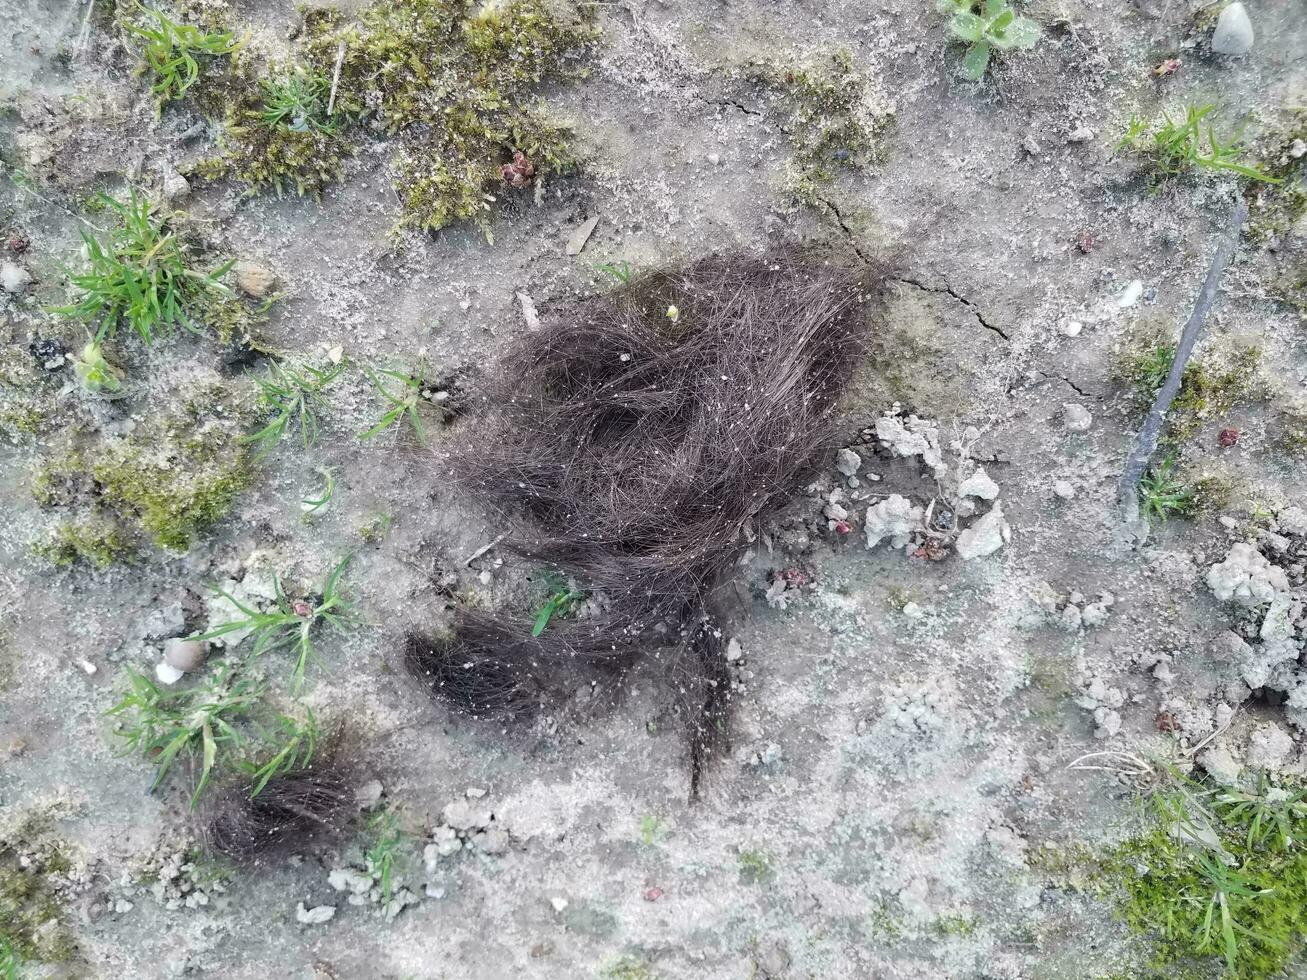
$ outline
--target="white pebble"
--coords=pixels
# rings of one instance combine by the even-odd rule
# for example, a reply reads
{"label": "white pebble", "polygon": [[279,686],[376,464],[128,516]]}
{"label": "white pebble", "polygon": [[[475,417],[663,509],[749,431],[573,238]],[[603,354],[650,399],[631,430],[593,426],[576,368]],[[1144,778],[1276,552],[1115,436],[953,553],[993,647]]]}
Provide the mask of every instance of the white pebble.
{"label": "white pebble", "polygon": [[1056,496],[1064,500],[1070,500],[1074,498],[1076,492],[1074,487],[1070,482],[1063,480],[1059,480],[1053,484],[1053,491]]}
{"label": "white pebble", "polygon": [[1072,320],[1065,323],[1062,327],[1061,331],[1063,335],[1070,338],[1078,336],[1081,332],[1083,328],[1082,322]]}
{"label": "white pebble", "polygon": [[1065,403],[1063,407],[1063,418],[1066,429],[1074,433],[1085,433],[1091,428],[1093,420],[1092,415],[1084,406],[1074,403]]}
{"label": "white pebble", "polygon": [[551,896],[549,900],[555,911],[560,913],[567,908],[569,904],[567,899],[561,896]]}
{"label": "white pebble", "polygon": [[1123,309],[1128,308],[1136,304],[1143,295],[1144,288],[1141,280],[1135,279],[1130,282],[1122,292],[1117,299],[1117,305]]}
{"label": "white pebble", "polygon": [[98,671],[96,665],[87,660],[83,659],[78,662],[79,667],[88,675],[93,675]]}
{"label": "white pebble", "polygon": [[177,669],[173,667],[164,661],[160,661],[156,666],[155,671],[157,679],[165,685],[170,686],[174,684],[184,676],[185,672]]}
{"label": "white pebble", "polygon": [[1212,35],[1211,46],[1214,52],[1230,56],[1241,56],[1246,54],[1252,49],[1255,39],[1255,34],[1245,6],[1242,2],[1233,2],[1223,9],[1218,19]]}

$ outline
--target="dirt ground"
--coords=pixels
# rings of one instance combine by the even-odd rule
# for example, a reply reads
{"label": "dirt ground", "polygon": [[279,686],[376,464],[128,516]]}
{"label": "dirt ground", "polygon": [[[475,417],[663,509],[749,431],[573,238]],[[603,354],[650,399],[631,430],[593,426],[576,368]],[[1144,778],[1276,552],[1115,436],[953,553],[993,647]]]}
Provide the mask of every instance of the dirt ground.
{"label": "dirt ground", "polygon": [[[18,976],[399,978],[610,977],[1089,978],[1142,975],[1149,945],[1114,916],[1110,899],[1049,869],[1048,848],[1106,848],[1132,831],[1140,795],[1111,773],[1067,768],[1086,753],[1114,750],[1187,762],[1218,746],[1252,779],[1251,747],[1270,724],[1293,740],[1265,769],[1304,776],[1304,715],[1268,688],[1251,688],[1212,644],[1240,615],[1204,579],[1258,516],[1292,550],[1307,465],[1274,442],[1279,406],[1307,393],[1307,333],[1282,284],[1303,271],[1304,223],[1239,248],[1199,350],[1261,349],[1255,393],[1205,415],[1184,444],[1185,464],[1222,475],[1234,490],[1220,508],[1156,524],[1141,547],[1122,544],[1115,483],[1143,413],[1113,369],[1141,323],[1179,330],[1243,185],[1219,173],[1154,186],[1131,154],[1113,152],[1131,117],[1191,103],[1216,103],[1218,126],[1260,149],[1307,100],[1307,20],[1300,0],[1249,3],[1257,41],[1244,58],[1209,51],[1210,21],[1188,0],[1035,1],[1022,10],[1044,28],[1036,47],[1001,59],[979,85],[956,78],[959,53],[930,4],[825,0],[601,3],[589,77],[543,89],[553,109],[573,120],[581,167],[496,211],[492,245],[474,224],[392,235],[400,204],[385,175],[386,140],[369,142],[322,199],[243,195],[233,182],[200,183],[180,202],[215,250],[274,270],[282,296],[260,333],[276,349],[320,359],[339,347],[347,364],[407,369],[418,359],[476,380],[527,326],[519,292],[540,309],[612,286],[595,265],[628,261],[637,271],[729,251],[811,242],[855,262],[886,257],[896,269],[873,316],[873,349],[841,411],[842,438],[862,458],[848,536],[829,530],[821,509],[844,479],[835,459],[741,567],[728,630],[742,651],[731,754],[713,764],[700,801],[688,802],[684,731],[656,674],[636,674],[614,704],[586,687],[524,729],[465,719],[430,701],[399,665],[402,632],[439,628],[459,594],[493,605],[523,601],[523,582],[473,553],[509,528],[452,488],[438,453],[468,420],[438,429],[432,450],[396,430],[359,440],[386,407],[358,369],[331,387],[316,446],[289,437],[262,460],[228,515],[179,553],[151,547],[136,563],[56,569],[32,552],[58,519],[32,496],[33,473],[67,442],[120,437],[217,384],[248,400],[254,391],[212,338],[183,336],[146,348],[121,334],[113,349],[129,375],[120,398],[87,395],[69,369],[34,370],[44,421],[0,443],[5,521],[0,526],[0,796],[8,863],[54,845],[70,867],[47,876],[53,916],[74,947],[60,963],[25,958]],[[106,712],[122,695],[128,666],[152,677],[163,639],[205,627],[207,587],[267,569],[310,586],[352,551],[344,585],[366,623],[320,639],[303,700],[324,723],[349,723],[363,810],[397,815],[400,879],[413,901],[395,914],[329,879],[361,861],[366,812],[338,840],[250,870],[200,861],[181,773],[151,796],[149,762],[124,752]],[[64,269],[78,263],[80,201],[129,177],[154,193],[162,175],[212,153],[218,128],[185,102],[161,114],[116,36],[97,30],[77,49],[86,7],[78,0],[0,0],[0,220],[31,244],[0,256],[31,272],[31,285],[0,297],[6,343],[33,373],[29,342],[51,336],[80,347],[80,326],[47,312],[69,294]],[[817,58],[844,48],[890,114],[865,169],[841,171],[815,202],[791,204],[780,179],[794,152],[774,97],[736,69],[749,58]],[[996,482],[1011,538],[991,555],[934,559],[863,538],[867,507],[894,493],[922,506],[968,471],[959,447]],[[451,802],[490,812],[507,845],[424,859]],[[938,480],[920,456],[895,457],[882,433],[893,406],[936,425],[947,471]],[[275,52],[299,17],[288,0],[233,0],[232,23]],[[335,497],[320,518],[301,521],[300,499],[321,485],[320,467],[335,474]],[[777,600],[768,583],[792,567],[808,580]],[[599,220],[580,254],[568,254],[568,236],[591,217]],[[1070,431],[1068,402],[1090,411],[1088,431]],[[1302,566],[1287,588],[1302,615]],[[296,912],[334,906],[325,923]]]}

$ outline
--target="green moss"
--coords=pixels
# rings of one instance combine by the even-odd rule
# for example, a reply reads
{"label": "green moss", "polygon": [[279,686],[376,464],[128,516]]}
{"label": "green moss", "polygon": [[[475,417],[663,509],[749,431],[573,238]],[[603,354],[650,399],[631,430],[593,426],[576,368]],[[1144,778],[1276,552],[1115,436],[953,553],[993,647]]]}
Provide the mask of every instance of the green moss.
{"label": "green moss", "polygon": [[1101,876],[1116,898],[1118,913],[1131,930],[1152,937],[1156,945],[1149,968],[1174,977],[1177,970],[1219,963],[1228,977],[1249,978],[1279,975],[1293,964],[1300,964],[1307,935],[1307,853],[1301,842],[1307,834],[1307,811],[1301,785],[1263,786],[1254,794],[1179,779],[1153,795],[1140,831],[1104,855]]}
{"label": "green moss", "polygon": [[[1207,422],[1228,412],[1236,405],[1250,397],[1257,388],[1262,351],[1258,346],[1242,346],[1205,356],[1193,356],[1186,366],[1179,389],[1168,414],[1168,430],[1172,440],[1181,441],[1189,439]],[[1176,350],[1176,344],[1165,339],[1159,329],[1145,325],[1128,340],[1117,357],[1113,370],[1114,377],[1128,386],[1136,403],[1142,408],[1148,408],[1168,375]]]}
{"label": "green moss", "polygon": [[93,520],[79,523],[62,523],[48,541],[40,543],[33,548],[34,553],[58,567],[67,568],[79,562],[85,562],[102,569],[120,561],[127,561],[134,555],[135,549],[129,536],[113,523]]}
{"label": "green moss", "polygon": [[[155,420],[138,436],[82,449],[62,447],[33,475],[32,494],[42,506],[93,511],[121,530],[119,534],[99,539],[90,553],[77,556],[94,559],[111,552],[121,558],[133,530],[164,549],[186,550],[194,537],[223,518],[252,477],[252,462],[247,448],[237,443],[239,420],[225,413],[216,387],[195,392],[174,415]],[[47,557],[72,559],[70,549],[57,547]],[[105,526],[104,520],[89,526]]]}
{"label": "green moss", "polygon": [[973,915],[943,915],[935,921],[933,925],[934,932],[941,937],[959,936],[964,938],[974,935],[979,924]]}
{"label": "green moss", "polygon": [[615,960],[610,962],[601,969],[599,976],[603,980],[654,980],[655,975],[650,968],[641,958],[631,955],[625,955]]}
{"label": "green moss", "polygon": [[1307,401],[1296,400],[1277,405],[1274,411],[1274,420],[1271,427],[1271,445],[1284,454],[1295,459],[1307,458]]}
{"label": "green moss", "polygon": [[[205,179],[233,178],[256,190],[318,195],[336,179],[368,127],[401,137],[389,174],[404,210],[398,226],[434,230],[468,219],[488,229],[493,204],[509,186],[500,167],[520,152],[533,169],[523,182],[570,170],[569,130],[525,103],[532,89],[547,79],[582,75],[579,59],[597,36],[589,5],[562,0],[513,0],[480,8],[467,0],[386,0],[366,7],[355,22],[331,8],[307,11],[299,60],[260,78],[245,60],[237,60],[223,83],[208,88],[200,106],[227,121],[220,156],[198,164],[191,172]],[[329,91],[342,45],[344,53],[333,103]]]}
{"label": "green moss", "polygon": [[1254,204],[1246,233],[1256,241],[1269,241],[1287,233],[1296,226],[1307,212],[1307,153],[1299,153],[1299,147],[1307,142],[1307,110],[1300,109],[1282,126],[1271,130],[1259,143],[1261,150],[1258,168],[1281,183],[1261,187]]}
{"label": "green moss", "polygon": [[879,158],[878,141],[892,111],[866,78],[855,69],[850,53],[842,50],[825,59],[804,64],[768,60],[748,63],[743,70],[746,78],[771,90],[783,129],[794,153],[784,182],[788,192],[797,202],[809,205],[819,202],[838,172],[864,169]]}
{"label": "green moss", "polygon": [[774,880],[775,874],[772,856],[768,852],[757,849],[747,849],[739,852],[738,859],[738,870],[740,883],[748,885],[766,884]]}
{"label": "green moss", "polygon": [[24,868],[10,845],[0,845],[0,935],[9,942],[13,951],[23,960],[51,963],[67,962],[76,952],[76,945],[68,927],[61,900],[47,875],[61,873],[45,863],[33,862]]}

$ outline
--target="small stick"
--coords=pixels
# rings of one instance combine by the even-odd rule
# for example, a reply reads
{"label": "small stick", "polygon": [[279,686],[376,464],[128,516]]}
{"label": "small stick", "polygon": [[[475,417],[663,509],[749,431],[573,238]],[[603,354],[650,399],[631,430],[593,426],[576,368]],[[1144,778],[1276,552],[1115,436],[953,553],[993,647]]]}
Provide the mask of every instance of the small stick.
{"label": "small stick", "polygon": [[334,111],[334,104],[346,49],[346,43],[344,39],[340,41],[338,48],[332,83],[327,110],[328,119]]}
{"label": "small stick", "polygon": [[74,54],[79,57],[86,47],[89,40],[90,33],[91,19],[94,9],[96,0],[87,0],[87,10],[82,22],[77,40],[74,45]]}
{"label": "small stick", "polygon": [[465,560],[465,566],[470,567],[473,562],[487,553],[508,536],[507,531],[486,544],[480,547]]}
{"label": "small stick", "polygon": [[1127,525],[1138,522],[1138,500],[1137,487],[1157,447],[1166,413],[1180,388],[1186,366],[1204,322],[1215,300],[1221,278],[1235,251],[1248,210],[1247,201],[1240,197],[1224,239],[1219,244],[1192,313],[1184,328],[1165,383],[1159,391],[1125,464],[1118,490],[1118,502]]}

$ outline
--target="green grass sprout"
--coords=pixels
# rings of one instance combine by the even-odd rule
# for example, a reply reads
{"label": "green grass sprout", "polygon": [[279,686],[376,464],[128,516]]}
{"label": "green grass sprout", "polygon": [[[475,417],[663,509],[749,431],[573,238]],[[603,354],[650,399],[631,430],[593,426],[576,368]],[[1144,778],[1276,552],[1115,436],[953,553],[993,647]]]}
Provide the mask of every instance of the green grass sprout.
{"label": "green grass sprout", "polygon": [[57,314],[77,317],[88,323],[98,323],[94,338],[97,342],[114,335],[123,321],[148,345],[160,334],[170,334],[177,324],[192,332],[200,332],[190,317],[207,294],[216,293],[230,298],[232,292],[219,281],[234,265],[233,259],[206,273],[191,267],[185,246],[170,226],[172,215],[156,216],[154,206],[133,189],[125,202],[100,193],[98,199],[119,217],[119,225],[108,233],[103,241],[81,230],[89,267],[85,272],[68,274],[71,284],[83,294],[76,302],[53,310]]}
{"label": "green grass sprout", "polygon": [[152,793],[161,785],[176,760],[183,755],[193,761],[198,754],[200,775],[190,799],[190,807],[194,809],[213,772],[220,754],[242,741],[230,720],[249,708],[258,700],[261,690],[253,681],[236,678],[234,666],[226,665],[217,672],[206,685],[178,691],[165,691],[144,676],[128,667],[129,692],[106,713],[121,720],[115,734],[124,740],[128,751],[140,751],[154,762],[155,774],[148,790]]}
{"label": "green grass sprout", "polygon": [[258,456],[264,455],[280,442],[293,423],[298,427],[304,449],[315,444],[319,432],[318,412],[325,407],[324,389],[339,377],[344,370],[343,363],[323,370],[307,365],[292,365],[270,361],[266,377],[253,379],[259,390],[258,407],[270,419],[261,429],[241,437],[240,442],[258,444]]}
{"label": "green grass sprout", "polygon": [[140,74],[149,71],[153,77],[152,90],[156,97],[157,112],[161,113],[165,104],[182,99],[199,76],[198,56],[218,57],[231,55],[241,47],[243,42],[226,32],[207,33],[193,26],[176,22],[158,10],[138,5],[138,9],[149,17],[146,23],[126,23],[128,32],[144,41]]}
{"label": "green grass sprout", "polygon": [[243,767],[253,778],[249,796],[254,799],[264,790],[271,779],[308,767],[315,755],[318,742],[318,731],[315,717],[310,709],[305,708],[306,716],[302,722],[284,715],[279,718],[280,733],[285,740],[281,747],[272,757],[262,764],[245,763]]}
{"label": "green grass sprout", "polygon": [[[1256,181],[1277,184],[1281,180],[1238,161],[1239,153],[1234,141],[1224,143],[1218,138],[1208,117],[1216,108],[1213,103],[1200,106],[1188,105],[1182,119],[1174,119],[1164,111],[1160,126],[1136,116],[1129,122],[1126,133],[1117,145],[1117,150],[1131,149],[1149,156],[1157,170],[1165,179],[1200,169],[1232,172]],[[1207,145],[1204,149],[1204,134]]]}

